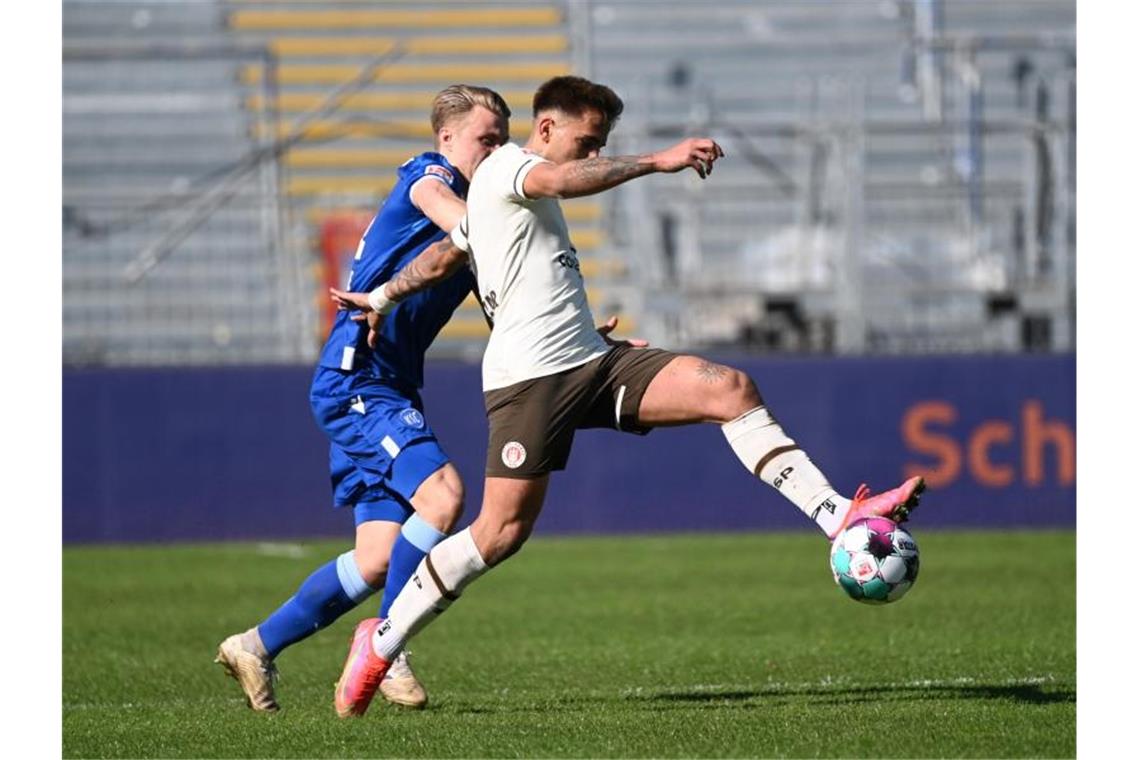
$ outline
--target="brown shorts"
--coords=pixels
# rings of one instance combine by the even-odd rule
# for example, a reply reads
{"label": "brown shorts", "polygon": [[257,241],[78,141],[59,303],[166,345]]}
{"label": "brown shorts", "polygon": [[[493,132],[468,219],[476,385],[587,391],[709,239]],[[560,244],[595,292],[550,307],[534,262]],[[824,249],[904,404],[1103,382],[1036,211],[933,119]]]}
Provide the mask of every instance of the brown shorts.
{"label": "brown shorts", "polygon": [[486,474],[492,477],[531,478],[566,467],[576,429],[607,428],[642,435],[647,434],[651,428],[637,425],[637,415],[642,397],[651,381],[677,354],[663,350],[619,346],[584,365],[549,376],[535,378],[483,393],[490,427]]}

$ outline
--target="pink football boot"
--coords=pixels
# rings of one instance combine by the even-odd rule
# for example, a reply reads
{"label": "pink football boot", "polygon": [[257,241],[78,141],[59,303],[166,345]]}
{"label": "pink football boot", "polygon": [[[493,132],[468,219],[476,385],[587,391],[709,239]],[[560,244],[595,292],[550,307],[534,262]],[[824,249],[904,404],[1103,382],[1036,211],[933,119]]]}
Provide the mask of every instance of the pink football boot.
{"label": "pink football boot", "polygon": [[837,536],[850,524],[858,520],[873,517],[882,517],[897,523],[906,521],[910,512],[918,506],[919,496],[926,488],[922,477],[914,476],[905,481],[902,485],[879,494],[871,495],[870,489],[864,484],[857,489],[852,504],[839,527],[828,538],[833,539]]}
{"label": "pink football boot", "polygon": [[368,618],[359,623],[354,632],[345,666],[335,688],[334,703],[337,715],[342,718],[364,715],[391,664],[375,654],[372,647],[372,637],[381,623],[380,618]]}

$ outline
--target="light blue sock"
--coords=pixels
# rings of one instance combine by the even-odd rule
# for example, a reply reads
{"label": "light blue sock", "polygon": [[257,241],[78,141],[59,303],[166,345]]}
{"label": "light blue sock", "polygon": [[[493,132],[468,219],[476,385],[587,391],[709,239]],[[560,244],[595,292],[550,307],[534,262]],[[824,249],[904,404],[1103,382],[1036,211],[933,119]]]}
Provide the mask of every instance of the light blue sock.
{"label": "light blue sock", "polygon": [[390,607],[421,561],[428,551],[444,539],[446,535],[421,519],[418,514],[413,514],[404,524],[391,552],[389,567],[382,603],[379,614],[380,618],[387,618]]}
{"label": "light blue sock", "polygon": [[353,608],[377,590],[366,584],[355,563],[354,552],[350,551],[320,567],[303,582],[295,594],[258,626],[258,631],[270,658],[274,657],[286,647],[309,636],[328,625]]}

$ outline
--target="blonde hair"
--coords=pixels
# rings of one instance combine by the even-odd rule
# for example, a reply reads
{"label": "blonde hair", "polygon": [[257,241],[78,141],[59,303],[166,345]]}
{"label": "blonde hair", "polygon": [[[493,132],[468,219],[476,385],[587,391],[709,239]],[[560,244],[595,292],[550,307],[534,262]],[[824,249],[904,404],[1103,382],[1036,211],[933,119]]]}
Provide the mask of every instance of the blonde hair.
{"label": "blonde hair", "polygon": [[433,133],[437,136],[442,128],[454,118],[464,116],[479,105],[504,118],[510,118],[511,112],[504,99],[496,92],[488,88],[461,84],[456,84],[448,87],[438,93],[432,102],[431,123]]}

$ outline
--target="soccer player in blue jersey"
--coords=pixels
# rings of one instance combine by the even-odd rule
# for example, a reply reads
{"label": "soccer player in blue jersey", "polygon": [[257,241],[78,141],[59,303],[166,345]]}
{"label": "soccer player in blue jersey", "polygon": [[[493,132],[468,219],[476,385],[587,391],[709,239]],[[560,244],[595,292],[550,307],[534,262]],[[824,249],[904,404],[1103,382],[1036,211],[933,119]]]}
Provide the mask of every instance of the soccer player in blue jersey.
{"label": "soccer player in blue jersey", "polygon": [[[323,564],[303,582],[295,594],[258,625],[222,641],[216,658],[240,684],[251,707],[259,711],[277,711],[274,659],[284,648],[320,630],[384,587],[381,618],[428,550],[444,539],[462,514],[463,482],[429,426],[418,390],[423,384],[423,354],[455,310],[474,288],[475,278],[468,269],[386,311],[386,319],[365,324],[340,310],[323,350],[311,385],[310,400],[315,419],[330,439],[330,472],[336,507],[352,507],[356,525],[355,548]],[[455,84],[436,95],[431,114],[436,150],[412,158],[398,169],[398,181],[365,232],[357,249],[347,289],[370,290],[394,276],[423,251],[418,265],[430,264],[432,251],[451,247],[436,245],[463,217],[468,183],[480,161],[509,139],[509,109],[502,97],[490,89]],[[391,669],[380,690],[389,701],[412,707],[424,707],[427,695],[404,659]]]}

